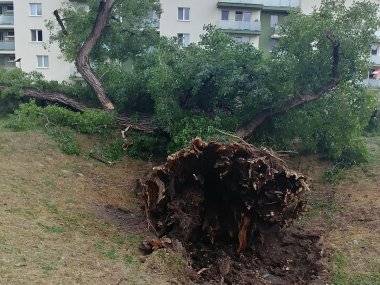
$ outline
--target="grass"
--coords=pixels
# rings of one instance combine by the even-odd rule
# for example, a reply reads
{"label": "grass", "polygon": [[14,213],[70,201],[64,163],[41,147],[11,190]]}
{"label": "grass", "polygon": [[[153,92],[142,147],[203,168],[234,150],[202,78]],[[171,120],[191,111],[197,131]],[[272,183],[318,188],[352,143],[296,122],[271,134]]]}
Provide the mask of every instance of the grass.
{"label": "grass", "polygon": [[326,180],[325,173],[330,167],[310,158],[304,159],[301,171],[312,177],[312,190],[309,195],[309,210],[299,222],[301,226],[312,229],[318,228],[323,231],[326,243],[333,253],[329,258],[330,283],[334,285],[368,285],[380,284],[380,239],[379,230],[380,226],[378,218],[380,213],[380,135],[375,135],[366,138],[370,153],[370,161],[366,164],[344,170],[344,174],[338,179]]}
{"label": "grass", "polygon": [[[121,159],[119,163],[111,167],[90,159],[82,154],[78,156],[67,156],[60,151],[58,142],[40,131],[12,132],[3,128],[0,119],[0,194],[2,198],[0,232],[0,284],[166,284],[172,282],[187,283],[184,272],[185,262],[178,254],[164,250],[158,251],[146,258],[139,255],[138,247],[146,233],[120,228],[112,219],[99,214],[100,209],[105,206],[122,207],[134,212],[139,208],[135,197],[131,194],[137,178],[144,177],[151,166],[128,158]],[[325,239],[333,251],[330,261],[331,285],[379,284],[380,260],[379,256],[380,238],[377,230],[380,226],[374,218],[379,213],[380,198],[378,185],[380,185],[380,135],[366,139],[372,156],[368,164],[345,171],[344,177],[328,182],[322,176],[330,166],[311,158],[302,158],[301,171],[313,178],[309,200],[309,210],[299,223],[306,228],[322,228],[325,232]],[[89,149],[86,137],[79,137],[79,148]]]}
{"label": "grass", "polygon": [[[168,260],[158,260],[156,265],[156,257],[148,257],[145,264],[141,262],[138,247],[145,233],[122,229],[109,218],[101,215],[99,210],[108,205],[125,208],[135,212],[138,208],[132,189],[137,178],[143,177],[150,166],[145,163],[125,158],[116,165],[110,167],[82,155],[76,156],[67,156],[61,152],[56,141],[46,134],[38,131],[13,132],[3,128],[0,120],[0,193],[2,200],[0,207],[1,222],[0,227],[0,284],[119,284],[156,284],[166,284],[171,280],[180,280],[184,274],[178,271],[177,261],[173,263]],[[81,138],[80,143],[81,149],[86,147],[86,138]]]}
{"label": "grass", "polygon": [[368,268],[368,271],[364,273],[351,272],[349,265],[348,257],[341,252],[336,252],[332,257],[332,273],[333,271],[332,280],[332,284],[337,285],[371,285],[380,284],[380,267],[374,268]]}

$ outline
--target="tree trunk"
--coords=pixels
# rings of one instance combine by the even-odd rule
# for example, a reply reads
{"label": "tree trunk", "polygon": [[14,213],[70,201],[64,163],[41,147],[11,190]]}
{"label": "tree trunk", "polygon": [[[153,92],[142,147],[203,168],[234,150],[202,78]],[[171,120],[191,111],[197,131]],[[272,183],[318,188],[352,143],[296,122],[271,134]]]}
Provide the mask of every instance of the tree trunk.
{"label": "tree trunk", "polygon": [[80,49],[76,58],[75,63],[78,71],[95,92],[104,109],[109,110],[114,110],[114,105],[107,96],[106,92],[101,82],[96,75],[92,69],[89,60],[90,54],[92,50],[102,35],[104,29],[108,22],[115,0],[101,0],[96,20],[90,34]]}

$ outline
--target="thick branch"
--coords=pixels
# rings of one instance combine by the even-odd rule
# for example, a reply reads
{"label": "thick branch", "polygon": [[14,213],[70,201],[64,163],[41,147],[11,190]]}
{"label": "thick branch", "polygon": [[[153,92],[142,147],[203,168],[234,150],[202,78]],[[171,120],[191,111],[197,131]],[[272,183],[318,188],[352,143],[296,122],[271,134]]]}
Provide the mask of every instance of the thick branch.
{"label": "thick branch", "polygon": [[86,81],[92,88],[96,94],[104,109],[109,110],[113,110],[114,106],[107,96],[104,88],[101,82],[96,75],[92,69],[90,65],[89,57],[92,50],[98,41],[101,37],[104,30],[108,22],[115,0],[101,0],[99,6],[98,14],[91,32],[79,51],[76,59],[75,64],[79,72]]}
{"label": "thick branch", "polygon": [[302,106],[306,104],[317,100],[334,90],[335,90],[339,82],[339,73],[340,51],[340,42],[336,39],[334,37],[331,32],[326,32],[326,37],[330,40],[332,48],[331,76],[331,80],[316,93],[305,93],[298,96],[290,99],[284,102],[279,108],[273,109],[267,109],[263,111],[258,114],[246,125],[240,128],[237,132],[238,136],[244,139],[251,137],[253,135],[257,128],[276,115],[283,114],[294,108]]}
{"label": "thick branch", "polygon": [[29,98],[45,101],[53,103],[57,103],[64,106],[68,107],[73,110],[82,112],[87,108],[84,105],[64,95],[64,94],[52,92],[47,92],[45,91],[43,92],[31,89],[26,89],[22,91],[22,96]]}
{"label": "thick branch", "polygon": [[53,13],[58,23],[61,28],[61,30],[64,35],[68,35],[68,33],[63,21],[59,14],[58,10],[54,10],[54,12]]}
{"label": "thick branch", "polygon": [[318,93],[312,94],[305,94],[301,96],[290,99],[283,104],[280,108],[274,110],[270,109],[265,110],[255,116],[256,117],[252,120],[245,126],[239,129],[237,133],[238,136],[245,139],[253,135],[254,131],[265,122],[274,116],[285,113],[294,108],[299,107],[319,99],[326,94],[336,89],[338,81],[333,80],[327,85],[322,88]]}
{"label": "thick branch", "polygon": [[[21,96],[24,97],[48,102],[52,103],[56,103],[67,107],[75,111],[79,111],[81,112],[86,111],[87,107],[81,103],[78,102],[73,99],[68,97],[64,94],[55,92],[43,91],[39,91],[34,89],[28,88],[21,90]],[[10,87],[4,86],[0,85],[0,92]]]}

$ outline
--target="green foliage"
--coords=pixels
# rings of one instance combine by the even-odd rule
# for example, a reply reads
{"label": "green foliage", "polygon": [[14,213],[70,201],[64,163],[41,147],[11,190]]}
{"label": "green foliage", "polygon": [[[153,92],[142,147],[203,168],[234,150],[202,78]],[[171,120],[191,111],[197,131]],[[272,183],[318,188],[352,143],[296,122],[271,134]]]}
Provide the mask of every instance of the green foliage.
{"label": "green foliage", "polygon": [[[5,126],[17,131],[23,131],[35,129],[42,129],[57,142],[61,150],[65,153],[71,155],[80,155],[80,150],[79,145],[76,139],[75,131],[87,134],[95,134],[104,135],[110,132],[114,127],[115,123],[115,119],[113,115],[109,113],[97,110],[89,110],[82,113],[74,112],[64,108],[52,105],[44,108],[39,106],[33,101],[22,104],[8,119]],[[117,156],[117,145],[111,145],[106,153],[111,157]]]}
{"label": "green foliage", "polygon": [[172,139],[169,145],[169,151],[173,152],[184,147],[188,146],[191,141],[196,137],[199,137],[205,140],[210,140],[215,139],[220,140],[221,135],[216,130],[221,126],[221,122],[217,119],[213,120],[200,116],[192,116],[190,117],[186,117],[174,124],[171,135]]}
{"label": "green foliage", "polygon": [[34,128],[38,126],[50,125],[54,126],[67,127],[82,133],[89,134],[102,134],[109,131],[115,127],[115,116],[110,113],[98,110],[87,110],[82,113],[71,111],[65,108],[54,105],[50,105],[44,108],[39,106],[33,101],[29,103],[21,104],[19,108],[9,117],[8,123],[8,127],[20,131]]}
{"label": "green foliage", "polygon": [[[155,0],[131,0],[129,1],[115,1],[114,7],[107,28],[107,32],[103,34],[92,53],[92,62],[96,62],[101,64],[104,60],[122,62],[149,47],[158,39],[158,34],[153,24],[149,19],[154,11],[159,12],[159,1]],[[63,19],[70,19],[70,21],[65,21],[65,26],[69,34],[64,35],[54,20],[47,23],[51,33],[51,40],[57,41],[66,58],[71,61],[75,59],[77,51],[90,33],[97,15],[99,4],[99,0],[74,0],[64,4],[59,11]]]}
{"label": "green foliage", "polygon": [[380,91],[378,90],[369,90],[368,92],[374,96],[377,101],[377,104],[374,110],[368,125],[366,128],[366,130],[367,134],[372,135],[370,134],[375,134],[375,135],[380,133]]}
{"label": "green foliage", "polygon": [[[264,54],[252,45],[236,43],[226,34],[212,26],[208,27],[199,44],[193,44],[185,48],[179,46],[174,40],[159,39],[151,24],[143,20],[153,11],[159,11],[158,0],[132,1],[117,1],[107,29],[91,55],[92,65],[101,78],[110,97],[116,104],[118,111],[134,115],[141,112],[151,114],[168,134],[169,138],[132,135],[133,144],[128,150],[129,154],[136,157],[150,157],[156,154],[166,153],[166,146],[171,152],[187,145],[190,140],[198,136],[204,139],[226,139],[218,129],[232,133],[264,111],[278,111],[284,103],[303,94],[317,94],[331,81],[332,67],[332,42],[340,42],[340,60],[338,68],[341,79],[335,91],[312,103],[289,111],[262,126],[252,141],[280,148],[295,148],[309,152],[318,153],[340,165],[347,166],[367,160],[367,153],[361,137],[374,109],[374,97],[363,90],[360,83],[365,76],[369,65],[368,48],[375,39],[375,32],[380,23],[377,14],[377,6],[365,1],[355,3],[347,8],[343,0],[323,0],[321,9],[305,16],[298,11],[292,12],[281,29],[281,37],[277,47],[271,54]],[[77,51],[89,33],[96,16],[99,2],[95,0],[71,1],[59,11],[63,18],[71,20],[65,22],[69,35],[65,36],[59,31],[52,39],[57,40],[67,59],[73,60]],[[111,114],[95,111],[87,111],[81,115],[55,106],[35,110],[30,106],[28,113],[39,125],[50,124],[69,128],[84,133],[101,134],[115,123]],[[0,94],[0,102],[10,102],[6,108],[13,108],[13,100],[19,100],[21,88],[31,86],[40,90],[53,90],[70,93],[72,97],[88,100],[92,98],[86,85],[44,82],[38,74],[27,75],[16,72],[0,75],[0,82],[12,82]],[[116,142],[101,150],[115,159],[122,154],[121,149]],[[13,124],[20,129],[34,127],[17,112],[13,118]]]}
{"label": "green foliage", "polygon": [[137,133],[131,133],[129,136],[130,141],[130,145],[127,149],[128,155],[134,158],[145,159],[157,158],[161,158],[165,157],[167,153],[168,139],[167,137],[158,135],[153,135]]}
{"label": "green foliage", "polygon": [[91,151],[92,153],[105,160],[106,161],[113,162],[118,161],[123,158],[126,154],[126,150],[124,148],[124,141],[120,138],[116,138],[118,139],[106,140],[103,141],[93,149]]}
{"label": "green foliage", "polygon": [[370,117],[376,101],[371,93],[369,93],[357,86],[347,85],[319,100],[302,108],[292,111],[285,115],[273,119],[271,123],[265,126],[258,131],[256,138],[256,142],[263,144],[269,144],[276,148],[298,148],[302,151],[310,153],[319,153],[324,157],[339,163],[342,167],[366,161],[368,155],[366,147],[361,137]]}
{"label": "green foliage", "polygon": [[46,130],[47,134],[55,141],[57,142],[59,147],[62,152],[68,155],[79,155],[80,153],[80,148],[75,135],[75,132],[69,129],[60,127],[51,127]]}

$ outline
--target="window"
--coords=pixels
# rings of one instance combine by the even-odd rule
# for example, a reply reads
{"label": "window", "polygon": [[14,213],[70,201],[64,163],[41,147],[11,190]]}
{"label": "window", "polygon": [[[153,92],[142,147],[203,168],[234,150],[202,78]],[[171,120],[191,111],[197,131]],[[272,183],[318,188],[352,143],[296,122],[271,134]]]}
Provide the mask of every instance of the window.
{"label": "window", "polygon": [[221,20],[222,19],[223,20],[227,20],[225,21],[229,20],[229,11],[227,10],[222,10]]}
{"label": "window", "polygon": [[37,68],[48,68],[49,66],[49,57],[45,55],[37,55]]}
{"label": "window", "polygon": [[236,11],[235,14],[235,21],[242,21],[243,17],[243,12],[241,11]]}
{"label": "window", "polygon": [[278,15],[271,15],[270,18],[270,27],[272,28],[276,28],[278,25],[279,19]]}
{"label": "window", "polygon": [[183,21],[189,21],[190,19],[190,8],[179,7],[178,10],[178,20]]}
{"label": "window", "polygon": [[42,4],[40,3],[30,3],[30,16],[42,16]]}
{"label": "window", "polygon": [[371,49],[371,55],[377,55],[378,51],[378,50],[377,46],[372,46]]}
{"label": "window", "polygon": [[250,22],[252,17],[252,13],[250,12],[243,12],[243,21],[248,22]]}
{"label": "window", "polygon": [[178,41],[179,45],[183,46],[184,47],[188,46],[190,43],[190,34],[184,33],[180,33],[176,36],[178,37]]}
{"label": "window", "polygon": [[274,38],[270,39],[270,43],[269,50],[272,51],[278,46],[278,40],[276,39],[272,39]]}
{"label": "window", "polygon": [[43,40],[43,35],[42,30],[32,29],[31,32],[31,41],[34,42],[42,42]]}
{"label": "window", "polygon": [[250,42],[250,38],[245,36],[237,36],[233,37],[233,38],[236,43],[248,43]]}

